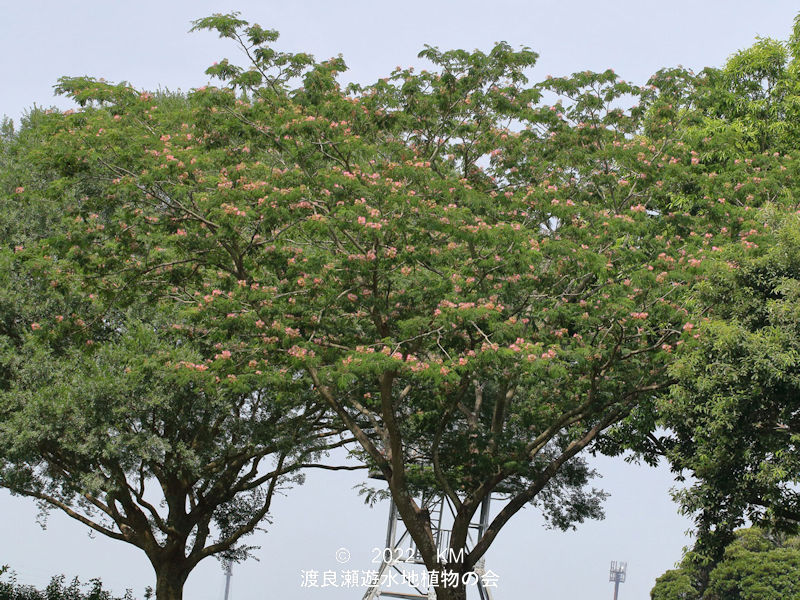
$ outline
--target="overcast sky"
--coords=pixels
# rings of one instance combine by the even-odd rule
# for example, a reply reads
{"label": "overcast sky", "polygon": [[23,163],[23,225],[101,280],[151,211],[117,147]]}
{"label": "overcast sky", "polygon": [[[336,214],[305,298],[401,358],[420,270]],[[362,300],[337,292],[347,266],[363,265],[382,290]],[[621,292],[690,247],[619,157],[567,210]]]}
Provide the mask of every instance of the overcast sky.
{"label": "overcast sky", "polygon": [[[533,79],[588,69],[614,68],[623,78],[641,84],[658,68],[680,64],[698,70],[705,66],[720,66],[730,54],[751,44],[757,36],[787,39],[798,7],[796,1],[675,0],[671,1],[541,1],[407,0],[399,3],[376,0],[240,0],[235,4],[203,0],[80,0],[0,0],[0,82],[0,113],[18,120],[31,105],[70,107],[66,100],[52,96],[52,87],[60,75],[87,75],[132,83],[137,89],[188,89],[206,84],[205,67],[223,57],[239,60],[235,47],[207,32],[188,34],[191,21],[215,12],[241,11],[243,18],[280,31],[279,49],[310,52],[320,59],[342,54],[350,68],[346,80],[366,83],[388,74],[395,66],[423,65],[416,55],[427,44],[445,48],[489,49],[497,40],[530,47],[541,55]],[[620,598],[647,599],[655,578],[679,560],[691,522],[678,514],[668,492],[673,483],[668,469],[639,467],[614,459],[598,459],[595,466],[606,476],[597,484],[610,493],[604,521],[586,523],[569,533],[547,531],[533,509],[517,515],[500,535],[487,557],[487,565],[500,576],[494,600],[541,598],[552,600],[612,597],[607,568],[611,560],[629,561],[628,581],[621,587]],[[342,570],[334,555],[339,547],[352,553],[346,569],[372,569],[373,548],[383,546],[388,506],[368,509],[352,489],[361,479],[354,473],[313,473],[305,484],[275,501],[274,524],[251,540],[262,547],[258,559],[235,567],[231,600],[312,598],[322,600],[357,600],[364,589],[302,589],[302,570]],[[145,585],[153,584],[153,574],[142,552],[116,541],[88,538],[85,528],[54,512],[45,532],[36,524],[37,510],[32,502],[0,492],[0,564],[12,565],[22,582],[44,586],[52,574],[100,578],[119,593],[130,586],[140,598]],[[217,561],[210,559],[200,565],[186,584],[186,600],[217,600],[223,597],[223,576]]]}

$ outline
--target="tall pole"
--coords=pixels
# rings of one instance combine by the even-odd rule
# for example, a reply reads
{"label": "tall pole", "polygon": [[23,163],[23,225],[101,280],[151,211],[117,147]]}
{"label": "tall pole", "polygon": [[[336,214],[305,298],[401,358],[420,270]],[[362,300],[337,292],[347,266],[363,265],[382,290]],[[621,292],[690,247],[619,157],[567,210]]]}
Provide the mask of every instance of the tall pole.
{"label": "tall pole", "polygon": [[224,600],[229,600],[230,582],[232,575],[232,561],[226,561],[226,566],[225,575],[226,581],[225,585]]}
{"label": "tall pole", "polygon": [[614,590],[614,600],[618,600],[619,584],[625,582],[627,569],[627,563],[612,561],[610,569],[609,580],[615,583]]}
{"label": "tall pole", "polygon": [[[490,506],[490,502],[491,496],[487,496],[483,501],[481,505],[480,520],[478,530],[478,541],[482,538],[489,526]],[[479,578],[477,582],[477,587],[480,598],[480,600],[492,600],[491,594],[488,588],[484,584],[483,579]],[[483,570],[483,566],[481,566],[481,572]]]}

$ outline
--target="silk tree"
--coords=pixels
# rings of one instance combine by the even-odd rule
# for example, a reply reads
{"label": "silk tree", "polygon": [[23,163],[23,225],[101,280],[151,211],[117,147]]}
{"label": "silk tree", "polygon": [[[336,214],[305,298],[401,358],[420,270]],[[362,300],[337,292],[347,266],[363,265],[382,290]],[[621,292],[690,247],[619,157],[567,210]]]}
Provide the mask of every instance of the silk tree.
{"label": "silk tree", "polygon": [[[689,148],[680,141],[673,114],[647,112],[661,97],[626,83],[611,71],[577,74],[528,86],[526,76],[537,55],[500,44],[488,52],[424,50],[436,71],[399,70],[374,85],[343,89],[336,80],[345,63],[277,52],[269,46],[278,35],[232,15],[214,15],[195,24],[237,41],[253,62],[247,70],[225,61],[208,69],[224,86],[196,88],[177,108],[133,88],[84,78],[62,80],[60,89],[88,107],[72,115],[55,115],[44,163],[60,165],[62,178],[49,192],[97,186],[72,207],[69,238],[47,241],[43,250],[69,255],[75,280],[92,291],[101,310],[112,310],[135,290],[167,303],[222,356],[207,363],[208,373],[224,382],[265,376],[289,397],[313,397],[355,438],[361,456],[384,476],[399,512],[430,571],[468,574],[511,518],[530,502],[544,509],[554,525],[565,528],[600,513],[601,494],[586,488],[592,474],[581,458],[612,428],[645,436],[653,423],[632,421],[631,412],[672,382],[666,367],[678,345],[694,339],[689,288],[719,233],[701,216],[672,212],[663,172],[694,169]],[[457,508],[448,562],[442,559],[431,533],[430,516],[416,498],[422,489],[447,495]],[[466,552],[466,527],[483,500],[499,490],[505,501],[480,542]],[[463,599],[465,588],[436,587],[440,599]],[[631,95],[643,101],[640,108],[619,107]]]}

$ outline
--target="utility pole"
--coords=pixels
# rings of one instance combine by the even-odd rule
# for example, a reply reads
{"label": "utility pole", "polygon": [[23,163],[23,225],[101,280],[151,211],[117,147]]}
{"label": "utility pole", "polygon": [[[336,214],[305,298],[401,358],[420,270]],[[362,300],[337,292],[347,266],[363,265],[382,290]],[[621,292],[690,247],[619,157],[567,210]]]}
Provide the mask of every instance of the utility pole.
{"label": "utility pole", "polygon": [[625,582],[627,567],[627,562],[618,562],[612,560],[610,570],[610,581],[615,583],[614,592],[614,600],[618,600],[618,596],[619,584]]}
{"label": "utility pole", "polygon": [[225,582],[224,600],[229,600],[230,582],[232,575],[232,561],[226,560],[224,564],[226,583]]}

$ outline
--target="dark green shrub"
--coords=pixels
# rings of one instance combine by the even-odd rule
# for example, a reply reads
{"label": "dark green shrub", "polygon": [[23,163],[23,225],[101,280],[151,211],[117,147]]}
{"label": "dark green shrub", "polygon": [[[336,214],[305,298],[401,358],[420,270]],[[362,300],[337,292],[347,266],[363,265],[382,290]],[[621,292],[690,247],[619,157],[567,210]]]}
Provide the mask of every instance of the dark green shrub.
{"label": "dark green shrub", "polygon": [[0,577],[5,576],[4,580],[0,580],[0,600],[134,600],[131,590],[127,590],[122,597],[113,596],[109,591],[103,589],[102,581],[96,578],[82,584],[76,576],[67,585],[65,575],[54,576],[45,589],[40,590],[30,585],[24,585],[17,582],[16,574],[6,566],[0,566]]}

